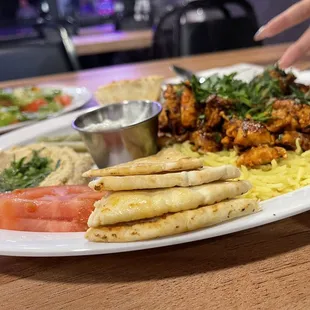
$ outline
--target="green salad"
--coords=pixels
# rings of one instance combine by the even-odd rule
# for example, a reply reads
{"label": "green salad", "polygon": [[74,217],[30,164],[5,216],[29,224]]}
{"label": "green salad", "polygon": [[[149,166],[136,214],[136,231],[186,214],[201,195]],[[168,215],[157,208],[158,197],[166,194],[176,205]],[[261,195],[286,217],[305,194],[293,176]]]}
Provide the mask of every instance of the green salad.
{"label": "green salad", "polygon": [[0,90],[0,127],[6,126],[29,120],[38,120],[43,119],[54,113],[61,111],[72,103],[72,97],[62,92],[61,90],[35,87],[25,87],[23,88],[16,88],[11,93],[4,90]]}

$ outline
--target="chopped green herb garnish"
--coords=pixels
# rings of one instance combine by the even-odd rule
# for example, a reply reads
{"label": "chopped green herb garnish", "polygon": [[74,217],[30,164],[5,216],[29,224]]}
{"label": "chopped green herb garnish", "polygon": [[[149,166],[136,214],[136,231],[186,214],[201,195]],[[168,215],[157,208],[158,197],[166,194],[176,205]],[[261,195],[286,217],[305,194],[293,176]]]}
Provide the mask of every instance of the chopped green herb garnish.
{"label": "chopped green herb garnish", "polygon": [[60,162],[58,161],[55,168],[52,167],[52,163],[50,159],[45,157],[40,156],[40,151],[33,150],[31,159],[27,162],[25,157],[17,161],[14,159],[11,164],[9,168],[5,169],[0,175],[0,192],[4,192],[22,188],[26,188],[35,187],[39,185],[50,173],[59,168]]}
{"label": "chopped green herb garnish", "polygon": [[205,100],[211,95],[216,95],[226,99],[230,99],[234,100],[235,99],[241,102],[246,105],[250,105],[251,104],[248,97],[247,92],[246,94],[247,88],[247,83],[243,82],[239,80],[235,79],[236,73],[231,74],[220,77],[217,75],[212,75],[211,77],[207,78],[201,83],[197,77],[193,76],[191,84],[198,102],[201,102]]}
{"label": "chopped green herb garnish", "polygon": [[256,77],[249,83],[244,82],[235,78],[237,73],[233,73],[222,77],[214,75],[202,80],[194,76],[191,81],[191,85],[196,99],[198,103],[205,103],[209,96],[215,95],[224,99],[229,99],[232,104],[226,107],[227,117],[250,118],[257,121],[264,122],[268,121],[271,117],[272,107],[273,102],[277,99],[292,99],[297,103],[301,103],[310,105],[310,91],[304,92],[299,89],[297,84],[287,82],[287,79],[295,79],[294,75],[286,73],[275,65],[267,68],[262,74]]}

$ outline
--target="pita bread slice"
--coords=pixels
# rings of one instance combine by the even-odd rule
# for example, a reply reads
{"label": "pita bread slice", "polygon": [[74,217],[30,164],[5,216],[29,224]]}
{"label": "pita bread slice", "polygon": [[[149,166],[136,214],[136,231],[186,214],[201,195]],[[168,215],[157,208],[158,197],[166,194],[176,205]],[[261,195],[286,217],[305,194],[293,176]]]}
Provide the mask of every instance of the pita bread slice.
{"label": "pita bread slice", "polygon": [[90,228],[86,233],[86,238],[91,241],[100,242],[129,242],[146,240],[173,235],[203,228],[211,226],[259,211],[259,207],[256,200],[244,199],[235,199],[222,202],[213,205],[201,207],[197,209],[168,214],[159,217],[141,221],[114,225],[96,228]]}
{"label": "pita bread slice", "polygon": [[116,176],[137,175],[145,175],[166,172],[180,171],[193,170],[203,167],[203,163],[201,159],[188,157],[177,151],[172,149],[165,149],[156,154],[156,155],[138,159],[127,163],[121,164],[115,166],[102,169],[91,170],[83,174],[84,177]]}
{"label": "pita bread slice", "polygon": [[131,176],[110,176],[102,177],[89,183],[89,186],[96,191],[103,191],[107,190],[112,191],[121,191],[143,189],[169,188],[176,187],[184,187],[200,185],[220,180],[225,180],[237,178],[240,176],[240,170],[234,166],[230,165],[224,165],[217,167],[204,167],[198,170],[178,172],[162,174]]}
{"label": "pita bread slice", "polygon": [[247,192],[251,187],[251,183],[247,181],[237,181],[233,182],[219,182],[186,188],[174,188],[154,190],[127,191],[123,192],[115,192],[103,199],[95,203],[95,209],[90,216],[88,222],[88,227],[95,227],[156,217],[169,213],[173,213],[186,210],[195,209],[200,206],[209,205],[228,199],[234,198]]}
{"label": "pita bread slice", "polygon": [[161,89],[161,85],[163,81],[163,77],[159,76],[150,76],[142,78],[133,80],[124,80],[116,81],[106,85],[100,87],[95,93],[95,97],[99,104],[104,105],[114,103],[121,102],[125,100],[145,100],[158,101],[160,95]]}

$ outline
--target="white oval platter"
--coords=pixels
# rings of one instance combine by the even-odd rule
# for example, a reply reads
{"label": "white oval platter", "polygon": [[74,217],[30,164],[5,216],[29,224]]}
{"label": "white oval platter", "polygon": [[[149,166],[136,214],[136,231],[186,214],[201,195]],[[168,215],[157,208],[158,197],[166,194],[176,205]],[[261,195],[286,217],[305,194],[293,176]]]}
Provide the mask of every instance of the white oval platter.
{"label": "white oval platter", "polygon": [[[127,243],[92,243],[87,241],[84,237],[84,233],[36,233],[4,230],[0,230],[0,255],[40,257],[89,255],[116,253],[162,247],[174,245],[206,239],[228,234],[259,226],[281,220],[310,210],[310,187],[306,187],[299,190],[265,201],[261,205],[262,211],[258,213],[208,228],[203,229],[196,231],[158,239],[147,241]],[[72,132],[71,124],[74,119],[85,111],[77,111],[62,116],[37,123],[4,135],[0,137],[0,147],[4,149],[8,148],[14,145],[31,143],[36,141],[39,132],[39,136],[64,134]],[[247,66],[247,74],[253,74],[248,67],[251,66],[242,64],[241,69],[234,66],[233,70],[243,69]],[[256,73],[260,68],[253,66]],[[204,75],[210,73],[210,71],[204,71]],[[222,68],[219,71],[226,73]],[[231,72],[231,68],[228,68],[228,72]],[[215,73],[217,69],[211,71]],[[310,77],[309,73],[306,77]]]}

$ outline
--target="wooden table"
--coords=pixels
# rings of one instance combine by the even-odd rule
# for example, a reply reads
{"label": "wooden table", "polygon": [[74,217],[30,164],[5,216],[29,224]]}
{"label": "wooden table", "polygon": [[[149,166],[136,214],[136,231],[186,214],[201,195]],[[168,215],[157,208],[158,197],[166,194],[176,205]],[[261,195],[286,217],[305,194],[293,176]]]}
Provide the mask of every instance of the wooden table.
{"label": "wooden table", "polygon": [[[58,258],[26,258],[0,257],[0,310],[36,309],[159,309],[245,309],[310,309],[310,212],[275,223],[226,236],[183,245],[144,251],[103,256]],[[161,74],[167,77],[172,76],[167,64],[174,63],[185,66],[193,70],[200,70],[242,62],[249,62],[259,64],[267,64],[275,62],[285,49],[286,45],[219,53],[188,58],[99,69],[77,73],[0,84],[0,87],[23,85],[31,83],[47,82],[86,86],[94,90],[100,85],[116,79],[145,76],[151,74]],[[300,67],[309,67],[309,61],[305,60],[300,63]]]}
{"label": "wooden table", "polygon": [[115,27],[114,24],[101,24],[103,25],[98,25],[83,27],[79,28],[79,32],[78,35],[80,36],[84,36],[102,34],[107,34],[115,31]]}
{"label": "wooden table", "polygon": [[148,48],[152,46],[153,34],[152,30],[121,31],[100,33],[101,27],[98,31],[98,28],[93,28],[91,29],[87,29],[81,30],[82,34],[83,35],[75,36],[72,39],[74,44],[76,48],[76,51],[79,56],[91,55],[111,52],[115,52]]}

